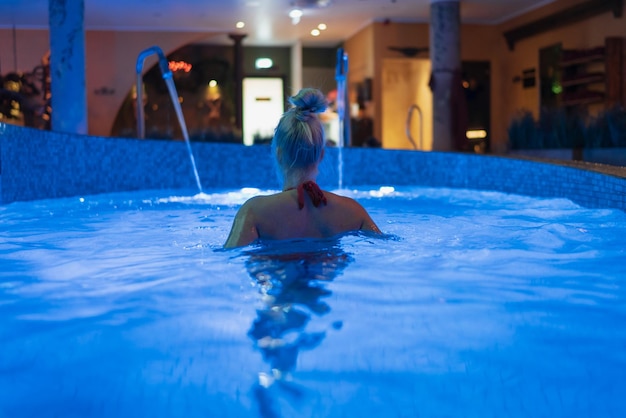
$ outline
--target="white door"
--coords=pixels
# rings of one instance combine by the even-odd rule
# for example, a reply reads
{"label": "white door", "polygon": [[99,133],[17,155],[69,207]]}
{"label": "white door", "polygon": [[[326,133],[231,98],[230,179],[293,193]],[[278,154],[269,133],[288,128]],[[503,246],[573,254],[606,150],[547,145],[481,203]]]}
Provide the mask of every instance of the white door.
{"label": "white door", "polygon": [[282,78],[267,77],[245,77],[243,81],[243,141],[245,145],[254,145],[255,139],[268,140],[273,136],[274,130],[280,118],[284,111],[285,101],[283,90],[283,82]]}

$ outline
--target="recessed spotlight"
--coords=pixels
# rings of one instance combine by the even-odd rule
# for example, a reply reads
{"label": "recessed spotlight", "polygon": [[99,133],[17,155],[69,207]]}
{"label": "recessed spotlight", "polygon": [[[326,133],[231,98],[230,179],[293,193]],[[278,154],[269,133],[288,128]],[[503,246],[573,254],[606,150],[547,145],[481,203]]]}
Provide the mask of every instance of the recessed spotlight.
{"label": "recessed spotlight", "polygon": [[238,21],[235,26],[237,27],[235,28],[241,29],[245,27],[245,23],[242,21]]}
{"label": "recessed spotlight", "polygon": [[311,30],[311,35],[314,36],[319,36],[320,34],[320,30],[318,29],[315,29]]}
{"label": "recessed spotlight", "polygon": [[318,25],[318,29],[322,31],[327,29],[327,25],[323,23],[321,23]]}
{"label": "recessed spotlight", "polygon": [[293,19],[294,18],[300,18],[303,14],[302,10],[298,9],[292,9],[289,13],[289,17]]}
{"label": "recessed spotlight", "polygon": [[292,22],[293,25],[297,25],[299,23],[301,18],[303,14],[302,10],[298,9],[292,9],[289,13],[289,17],[291,18]]}
{"label": "recessed spotlight", "polygon": [[211,87],[216,87],[218,83],[217,82],[217,81],[213,79],[211,80],[210,80],[208,84],[210,88]]}

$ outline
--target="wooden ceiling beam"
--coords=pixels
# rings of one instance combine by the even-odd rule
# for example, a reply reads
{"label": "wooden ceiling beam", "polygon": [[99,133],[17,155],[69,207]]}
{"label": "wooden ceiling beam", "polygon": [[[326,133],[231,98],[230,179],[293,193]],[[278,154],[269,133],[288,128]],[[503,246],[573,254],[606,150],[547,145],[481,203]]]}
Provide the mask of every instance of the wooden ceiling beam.
{"label": "wooden ceiling beam", "polygon": [[623,11],[623,0],[590,0],[565,9],[532,22],[504,32],[503,34],[506,40],[509,50],[514,50],[515,44],[522,40],[554,29],[582,21],[603,13],[612,12],[615,18],[621,18]]}

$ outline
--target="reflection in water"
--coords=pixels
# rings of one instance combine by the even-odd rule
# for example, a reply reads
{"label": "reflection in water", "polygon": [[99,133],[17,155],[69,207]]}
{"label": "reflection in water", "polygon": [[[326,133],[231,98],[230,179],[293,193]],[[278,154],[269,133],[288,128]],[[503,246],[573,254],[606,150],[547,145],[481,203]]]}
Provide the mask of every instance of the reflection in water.
{"label": "reflection in water", "polygon": [[[259,288],[262,307],[257,310],[257,316],[248,333],[261,353],[265,362],[270,366],[268,371],[259,373],[259,380],[253,391],[258,403],[261,416],[266,418],[279,416],[276,403],[272,398],[287,395],[296,399],[302,396],[302,390],[292,381],[292,373],[295,369],[299,352],[303,350],[311,350],[318,346],[326,336],[326,331],[311,332],[306,330],[312,315],[321,316],[330,313],[330,306],[322,300],[332,294],[326,287],[326,283],[336,278],[353,259],[341,249],[338,241],[315,241],[307,240],[281,243],[258,247],[246,253],[249,257],[246,262],[247,270]],[[340,329],[342,324],[339,320],[332,323],[333,329]]]}

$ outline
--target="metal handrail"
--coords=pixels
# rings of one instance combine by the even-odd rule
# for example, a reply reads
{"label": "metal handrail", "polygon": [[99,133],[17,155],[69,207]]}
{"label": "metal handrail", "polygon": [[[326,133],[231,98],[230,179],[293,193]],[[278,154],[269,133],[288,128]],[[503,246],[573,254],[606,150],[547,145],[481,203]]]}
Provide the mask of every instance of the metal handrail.
{"label": "metal handrail", "polygon": [[[423,115],[421,109],[417,104],[414,104],[409,107],[406,123],[405,131],[408,138],[413,146],[415,150],[421,150],[423,145]],[[413,138],[410,131],[410,127],[412,118],[412,115],[414,110],[418,110],[419,119],[420,131],[419,148]]]}

